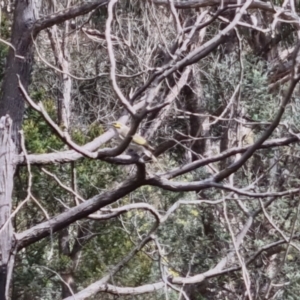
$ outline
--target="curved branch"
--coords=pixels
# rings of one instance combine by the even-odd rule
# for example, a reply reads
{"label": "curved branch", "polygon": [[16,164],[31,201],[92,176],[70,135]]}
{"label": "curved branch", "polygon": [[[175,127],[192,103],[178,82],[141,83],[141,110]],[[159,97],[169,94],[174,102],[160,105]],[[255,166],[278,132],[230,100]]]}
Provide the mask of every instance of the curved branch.
{"label": "curved branch", "polygon": [[42,103],[37,104],[31,99],[26,90],[22,84],[18,75],[19,88],[24,98],[27,102],[35,111],[39,112],[46,122],[54,131],[61,140],[71,148],[83,156],[93,159],[98,159],[111,157],[116,156],[120,154],[127,148],[131,141],[132,137],[135,133],[142,119],[134,118],[129,131],[127,135],[117,147],[113,148],[106,148],[93,152],[86,150],[86,148],[75,143],[71,138],[69,134],[66,130],[61,130],[59,126],[54,122],[48,114],[44,107]]}
{"label": "curved branch", "polygon": [[[242,147],[238,147],[232,148],[221,153],[215,156],[210,157],[197,160],[174,169],[162,175],[166,178],[170,179],[189,172],[209,164],[215,162],[222,160],[234,155],[241,153],[245,153],[249,148],[253,146],[253,144],[246,146]],[[292,137],[275,139],[266,141],[257,148],[260,149],[266,149],[270,148],[275,147],[285,146],[299,141],[297,137],[294,136]]]}
{"label": "curved branch", "polygon": [[148,211],[154,216],[158,223],[159,221],[160,223],[161,217],[158,211],[151,205],[147,203],[135,203],[133,204],[129,204],[118,208],[108,209],[104,209],[100,210],[98,214],[95,214],[89,215],[89,218],[96,220],[105,220],[113,218],[118,216],[124,213],[128,212],[132,210],[142,209]]}
{"label": "curved branch", "polygon": [[[165,287],[165,282],[155,282],[157,283],[143,285],[138,287],[120,287],[109,284],[104,284],[98,288],[98,292],[106,292],[110,294],[119,295],[138,295],[156,291]],[[279,241],[266,245],[262,247],[250,258],[245,262],[245,265],[248,265],[256,259],[261,253],[270,249],[286,243],[286,240],[279,240]],[[242,268],[238,266],[236,267],[228,268],[223,270],[207,276],[206,278],[219,276],[228,273],[238,271]],[[192,284],[199,281],[196,280],[200,279],[200,283],[204,277],[199,276],[202,274],[200,274],[190,277],[184,278],[185,284]],[[182,277],[176,277],[170,280],[179,284],[182,283]],[[293,237],[293,239],[299,238],[299,235]],[[282,247],[282,252],[284,249]],[[68,299],[63,300],[69,300]]]}
{"label": "curved branch", "polygon": [[[60,164],[76,161],[85,156],[80,153],[74,150],[69,150],[65,151],[51,153],[41,154],[31,154],[27,156],[26,160],[23,154],[15,156],[14,161],[15,165],[26,165],[27,162],[33,165],[44,165],[56,163],[62,163]],[[113,130],[111,129],[106,132],[92,141],[81,147],[87,151],[91,152],[94,151],[113,138],[115,134]],[[119,164],[129,164],[136,163],[136,160],[131,158],[127,155],[122,155],[113,158],[111,157],[106,159],[107,161],[112,162]],[[140,109],[145,106],[145,101],[142,100],[133,107],[136,109]],[[129,117],[128,115],[123,115],[118,121],[122,123],[126,123]]]}
{"label": "curved branch", "polygon": [[65,300],[73,300],[74,296],[78,300],[83,300],[89,297],[94,295],[100,291],[114,275],[126,265],[147,243],[152,240],[151,236],[153,232],[157,229],[157,224],[153,226],[153,227],[149,232],[145,238],[137,245],[133,248],[131,252],[121,261],[115,266],[101,279],[91,284],[86,288],[82,290],[75,295],[73,296],[73,295],[64,299]]}
{"label": "curved branch", "polygon": [[[293,94],[295,88],[300,79],[300,77],[293,73],[288,91],[287,91],[285,96],[282,100],[280,106],[274,119],[271,124],[263,133],[254,144],[249,147],[245,153],[241,157],[241,158],[217,174],[213,177],[216,182],[220,181],[227,177],[239,169],[254,153],[271,135],[276,128],[279,124],[284,112],[286,107],[290,100]],[[298,66],[296,63],[296,57],[298,53],[300,44],[298,44],[294,53],[295,55],[294,63]]]}
{"label": "curved branch", "polygon": [[253,198],[270,197],[280,197],[299,193],[300,189],[299,188],[285,191],[281,192],[276,192],[256,193],[248,192],[243,189],[239,189],[232,186],[219,184],[213,181],[213,179],[208,179],[200,181],[184,182],[186,181],[173,181],[160,177],[160,178],[156,176],[147,180],[146,181],[146,185],[147,184],[159,187],[163,189],[175,192],[180,192],[197,191],[210,188],[215,188],[232,192],[236,193],[236,194]]}

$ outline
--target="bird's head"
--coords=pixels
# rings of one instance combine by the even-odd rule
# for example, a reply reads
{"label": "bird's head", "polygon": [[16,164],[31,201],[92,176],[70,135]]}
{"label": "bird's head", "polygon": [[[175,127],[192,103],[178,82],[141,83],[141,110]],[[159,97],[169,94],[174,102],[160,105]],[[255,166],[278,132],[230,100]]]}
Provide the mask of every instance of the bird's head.
{"label": "bird's head", "polygon": [[117,129],[121,129],[124,125],[122,123],[118,122],[114,122],[113,121],[112,126]]}

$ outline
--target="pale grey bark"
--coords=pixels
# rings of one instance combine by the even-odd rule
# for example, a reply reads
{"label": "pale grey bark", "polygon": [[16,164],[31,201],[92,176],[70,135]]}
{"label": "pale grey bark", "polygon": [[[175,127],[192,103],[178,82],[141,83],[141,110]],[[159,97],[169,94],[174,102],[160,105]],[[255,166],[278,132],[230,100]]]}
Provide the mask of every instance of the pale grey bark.
{"label": "pale grey bark", "polygon": [[12,128],[12,121],[8,115],[0,118],[0,229],[0,259],[0,299],[6,299],[14,263],[15,245],[14,232],[12,224],[11,213],[12,203],[11,203],[13,188],[13,180],[12,180],[15,170],[15,165],[12,163],[16,148],[11,138]]}

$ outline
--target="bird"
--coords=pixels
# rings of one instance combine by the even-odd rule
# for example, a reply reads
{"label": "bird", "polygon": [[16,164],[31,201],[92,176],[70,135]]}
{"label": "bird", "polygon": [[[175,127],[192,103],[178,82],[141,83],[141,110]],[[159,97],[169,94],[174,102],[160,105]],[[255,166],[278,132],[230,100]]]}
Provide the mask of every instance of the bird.
{"label": "bird", "polygon": [[[155,157],[152,152],[156,151],[155,150],[148,142],[145,138],[138,134],[135,134],[132,136],[132,140],[129,147],[135,150],[137,150],[143,152],[146,156],[150,157],[153,161],[157,161]],[[122,123],[118,122],[113,122],[112,124],[112,128],[113,128],[115,132],[117,137],[121,140],[123,140],[127,135],[130,129],[129,127]]]}

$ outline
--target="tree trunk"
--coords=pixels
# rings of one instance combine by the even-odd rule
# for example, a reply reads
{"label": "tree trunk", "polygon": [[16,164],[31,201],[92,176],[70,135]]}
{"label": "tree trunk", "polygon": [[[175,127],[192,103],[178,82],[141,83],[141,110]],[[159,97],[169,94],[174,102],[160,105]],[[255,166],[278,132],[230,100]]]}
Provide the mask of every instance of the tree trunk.
{"label": "tree trunk", "polygon": [[15,145],[11,138],[12,122],[8,115],[0,119],[0,192],[0,244],[0,254],[1,252],[0,260],[0,299],[5,300],[8,293],[9,282],[10,280],[13,267],[15,250],[14,235],[12,221],[10,217],[11,213],[13,182],[13,176],[15,171],[15,167],[13,163],[12,164],[15,152]]}
{"label": "tree trunk", "polygon": [[18,75],[24,87],[27,89],[29,83],[32,64],[33,45],[31,32],[35,21],[33,0],[18,0],[15,4],[14,18],[12,32],[11,42],[14,48],[10,48],[7,60],[6,70],[3,82],[2,91],[0,101],[0,115],[1,119],[0,128],[0,224],[0,254],[0,300],[7,300],[13,266],[15,249],[14,240],[14,235],[11,217],[13,182],[15,167],[13,162],[14,156],[20,151],[19,132],[21,128],[24,111],[24,100],[18,88]]}
{"label": "tree trunk", "polygon": [[32,28],[35,21],[33,0],[23,1],[25,0],[17,0],[15,8],[11,42],[15,49],[10,48],[2,88],[2,93],[0,101],[0,117],[8,114],[12,118],[13,126],[12,137],[19,151],[19,142],[18,131],[20,130],[22,123],[24,111],[24,100],[18,88],[18,79],[17,75],[19,75],[21,82],[26,89],[28,88],[33,58]]}

